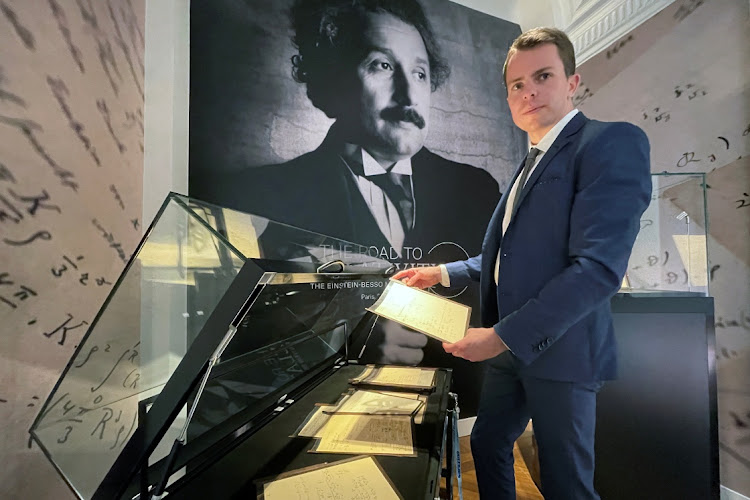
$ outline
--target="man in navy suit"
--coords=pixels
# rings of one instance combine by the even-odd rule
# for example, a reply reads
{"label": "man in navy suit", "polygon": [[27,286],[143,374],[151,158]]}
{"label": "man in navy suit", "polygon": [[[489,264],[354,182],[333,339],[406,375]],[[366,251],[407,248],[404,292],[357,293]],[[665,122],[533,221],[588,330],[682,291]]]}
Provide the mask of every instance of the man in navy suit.
{"label": "man in navy suit", "polygon": [[650,199],[651,188],[648,139],[638,127],[627,123],[608,123],[591,120],[574,108],[572,98],[579,84],[572,45],[563,31],[538,27],[519,36],[509,50],[504,69],[509,104],[515,124],[529,135],[530,153],[500,201],[489,224],[479,256],[442,266],[402,271],[395,276],[411,286],[460,285],[479,280],[482,328],[471,328],[461,341],[443,346],[448,353],[473,361],[489,360],[471,443],[481,498],[514,499],[513,444],[532,418],[539,451],[542,492],[547,499],[599,499],[594,487],[594,438],[596,395],[603,381],[616,377],[616,351],[609,301],[619,288],[639,226],[639,220]]}

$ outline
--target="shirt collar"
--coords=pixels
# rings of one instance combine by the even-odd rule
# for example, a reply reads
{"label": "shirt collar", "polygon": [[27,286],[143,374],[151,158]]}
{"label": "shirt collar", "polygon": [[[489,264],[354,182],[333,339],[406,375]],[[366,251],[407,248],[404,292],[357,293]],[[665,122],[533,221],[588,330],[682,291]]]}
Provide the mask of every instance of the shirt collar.
{"label": "shirt collar", "polygon": [[529,150],[533,147],[537,148],[543,153],[547,152],[563,129],[579,111],[577,108],[571,111],[567,114],[550,129],[536,146],[529,143]]}
{"label": "shirt collar", "polygon": [[352,171],[359,176],[369,177],[375,175],[385,174],[390,172],[399,174],[412,175],[412,168],[411,159],[409,158],[396,162],[390,169],[386,169],[379,164],[369,153],[360,146],[346,143],[343,149],[343,158]]}

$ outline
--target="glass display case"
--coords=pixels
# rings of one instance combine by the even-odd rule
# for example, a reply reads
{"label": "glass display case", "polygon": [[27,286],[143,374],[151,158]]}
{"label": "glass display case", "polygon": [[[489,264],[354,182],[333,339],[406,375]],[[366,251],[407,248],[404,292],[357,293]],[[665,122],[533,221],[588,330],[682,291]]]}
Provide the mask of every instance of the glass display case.
{"label": "glass display case", "polygon": [[244,434],[260,427],[310,387],[324,373],[330,373],[348,359],[347,349],[353,336],[366,335],[372,319],[365,309],[375,301],[388,279],[385,273],[390,264],[368,254],[368,248],[205,203],[176,194],[170,194],[69,362],[30,430],[32,437],[79,498],[133,498],[155,488],[162,481],[174,482],[198,467],[220,445],[232,446]]}
{"label": "glass display case", "polygon": [[703,295],[709,295],[709,276],[707,247],[708,221],[705,173],[652,174],[653,188],[651,202],[642,217],[640,231],[635,242],[621,292],[648,292],[655,291],[688,292]]}

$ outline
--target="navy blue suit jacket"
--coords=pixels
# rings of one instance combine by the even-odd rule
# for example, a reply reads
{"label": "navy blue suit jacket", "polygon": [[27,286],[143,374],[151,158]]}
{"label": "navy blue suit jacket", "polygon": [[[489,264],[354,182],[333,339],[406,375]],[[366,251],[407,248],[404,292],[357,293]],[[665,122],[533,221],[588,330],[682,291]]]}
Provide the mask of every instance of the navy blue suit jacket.
{"label": "navy blue suit jacket", "polygon": [[[480,280],[481,321],[484,327],[492,327],[522,364],[521,374],[559,381],[584,382],[612,379],[616,376],[616,350],[609,300],[619,289],[639,226],[639,221],[650,200],[651,186],[648,138],[638,127],[628,123],[591,121],[579,112],[565,127],[536,167],[520,194],[520,203],[501,239],[501,226],[506,207],[507,191],[500,201],[489,224],[482,246],[481,254],[468,260],[447,264],[452,287],[474,280]],[[494,267],[500,246],[499,284],[494,284]]]}

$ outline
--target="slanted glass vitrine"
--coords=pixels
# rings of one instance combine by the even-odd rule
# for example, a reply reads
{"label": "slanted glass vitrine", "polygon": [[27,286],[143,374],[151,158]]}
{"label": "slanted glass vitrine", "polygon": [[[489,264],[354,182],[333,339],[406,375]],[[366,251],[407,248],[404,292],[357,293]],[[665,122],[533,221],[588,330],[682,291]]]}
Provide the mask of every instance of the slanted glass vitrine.
{"label": "slanted glass vitrine", "polygon": [[71,359],[32,426],[31,435],[79,498],[130,498],[159,487],[161,480],[175,481],[196,467],[197,458],[267,421],[295,393],[345,358],[349,339],[361,329],[366,307],[373,303],[388,280],[385,273],[390,264],[368,254],[365,247],[205,203],[172,193],[166,200]]}
{"label": "slanted glass vitrine", "polygon": [[651,201],[640,221],[640,231],[633,248],[623,286],[622,292],[652,292],[656,291],[685,292],[700,295],[709,295],[709,276],[707,246],[708,222],[705,173],[667,173],[652,174],[653,191]]}

